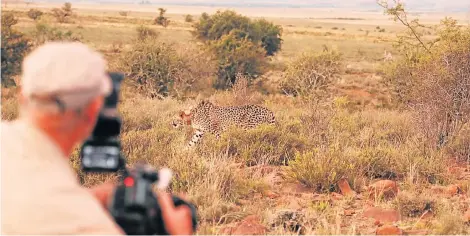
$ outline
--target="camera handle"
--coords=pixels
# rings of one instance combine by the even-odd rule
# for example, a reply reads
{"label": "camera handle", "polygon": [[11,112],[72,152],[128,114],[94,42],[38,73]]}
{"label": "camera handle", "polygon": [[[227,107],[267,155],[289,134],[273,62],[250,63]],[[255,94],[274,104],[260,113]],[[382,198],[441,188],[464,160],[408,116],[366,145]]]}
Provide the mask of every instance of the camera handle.
{"label": "camera handle", "polygon": [[[123,157],[118,173],[119,173],[120,179],[108,209],[118,225],[129,235],[147,235],[151,234],[164,235],[168,235],[161,213],[161,209],[156,196],[152,190],[152,185],[158,181],[158,172],[152,169],[147,169],[142,165],[138,165],[130,172],[125,166]],[[196,208],[191,204],[186,202],[178,197],[173,195],[172,200],[176,207],[183,205],[187,206],[191,209],[193,230],[195,233],[197,226]]]}

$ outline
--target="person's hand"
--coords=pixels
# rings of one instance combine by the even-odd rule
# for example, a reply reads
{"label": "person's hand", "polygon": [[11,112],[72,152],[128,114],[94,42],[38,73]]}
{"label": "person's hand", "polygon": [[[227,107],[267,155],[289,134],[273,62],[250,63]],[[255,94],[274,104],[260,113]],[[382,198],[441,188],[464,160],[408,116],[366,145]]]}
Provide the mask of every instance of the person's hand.
{"label": "person's hand", "polygon": [[157,197],[158,201],[161,208],[163,221],[164,221],[167,232],[172,235],[193,235],[192,220],[191,211],[189,207],[185,205],[183,205],[176,207],[174,205],[170,194],[162,191],[157,191]]}
{"label": "person's hand", "polygon": [[113,182],[108,182],[98,185],[94,186],[88,190],[92,193],[92,194],[101,204],[106,210],[109,202],[110,202],[111,198],[112,195],[117,185],[117,183]]}
{"label": "person's hand", "polygon": [[[171,198],[171,195],[163,191],[159,190],[156,195],[162,212],[162,216],[167,232],[172,235],[191,235],[194,233],[192,229],[192,220],[191,211],[189,207],[184,205],[175,207]],[[89,190],[93,195],[101,204],[106,210],[108,205],[109,204],[114,191],[118,183],[112,182],[108,182],[93,187],[89,189]],[[185,200],[183,195],[179,197]]]}

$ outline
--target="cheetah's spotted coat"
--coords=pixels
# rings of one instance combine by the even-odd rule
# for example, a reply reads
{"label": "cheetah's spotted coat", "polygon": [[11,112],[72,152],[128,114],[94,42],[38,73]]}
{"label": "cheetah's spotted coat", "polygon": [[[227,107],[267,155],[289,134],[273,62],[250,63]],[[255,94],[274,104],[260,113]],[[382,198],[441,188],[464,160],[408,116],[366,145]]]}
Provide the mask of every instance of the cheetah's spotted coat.
{"label": "cheetah's spotted coat", "polygon": [[193,146],[200,141],[203,135],[207,132],[214,134],[217,139],[220,138],[221,132],[225,131],[229,126],[234,125],[245,130],[255,128],[262,124],[275,124],[275,117],[273,112],[264,107],[256,105],[228,106],[224,107],[218,106],[208,101],[202,101],[194,108],[188,111],[181,111],[178,119],[173,121],[174,128],[178,128],[182,125],[189,125],[196,130],[191,140],[188,145]]}

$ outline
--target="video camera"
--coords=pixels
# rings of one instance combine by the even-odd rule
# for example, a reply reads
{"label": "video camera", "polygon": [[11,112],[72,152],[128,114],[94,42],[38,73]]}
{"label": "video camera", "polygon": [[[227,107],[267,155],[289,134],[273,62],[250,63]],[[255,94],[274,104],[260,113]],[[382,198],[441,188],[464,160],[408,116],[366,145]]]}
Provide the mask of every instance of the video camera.
{"label": "video camera", "polygon": [[[134,169],[130,170],[126,169],[126,163],[125,159],[121,153],[121,145],[119,137],[122,122],[118,114],[117,107],[121,82],[123,81],[124,77],[123,73],[113,72],[109,72],[108,74],[112,81],[112,93],[105,98],[105,102],[103,108],[100,112],[96,125],[92,133],[82,146],[80,151],[81,167],[84,172],[117,172],[119,176],[119,182],[108,209],[119,226],[129,235],[147,235],[151,234],[164,235],[168,235],[162,218],[161,211],[157,199],[152,190],[152,185],[159,180],[158,172],[148,168],[143,165],[136,165]],[[172,197],[175,207],[186,204],[192,211],[193,231],[195,231],[197,226],[196,211],[193,205],[184,201],[176,196]]]}

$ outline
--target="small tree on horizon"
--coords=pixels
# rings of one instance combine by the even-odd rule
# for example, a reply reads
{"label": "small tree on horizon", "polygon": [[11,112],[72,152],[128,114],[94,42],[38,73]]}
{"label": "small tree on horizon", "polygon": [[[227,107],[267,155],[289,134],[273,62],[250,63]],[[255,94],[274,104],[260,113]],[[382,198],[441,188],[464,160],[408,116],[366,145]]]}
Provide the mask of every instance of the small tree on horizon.
{"label": "small tree on horizon", "polygon": [[166,14],[166,9],[162,8],[157,9],[159,10],[159,15],[156,19],[155,17],[155,24],[160,25],[166,28],[169,24],[170,22],[167,17],[164,16],[165,12]]}

